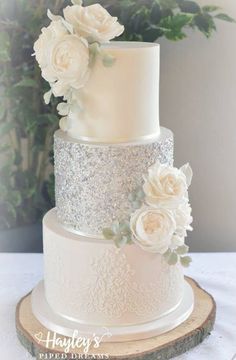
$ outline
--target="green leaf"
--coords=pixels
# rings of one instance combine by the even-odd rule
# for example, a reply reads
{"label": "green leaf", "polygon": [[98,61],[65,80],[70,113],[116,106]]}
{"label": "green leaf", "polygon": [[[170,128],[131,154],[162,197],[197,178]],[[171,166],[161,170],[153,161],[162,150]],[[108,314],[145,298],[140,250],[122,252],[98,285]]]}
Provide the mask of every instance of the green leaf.
{"label": "green leaf", "polygon": [[170,249],[169,249],[162,255],[167,259],[168,259],[172,253]]}
{"label": "green leaf", "polygon": [[108,228],[104,228],[102,231],[104,238],[109,240],[113,238],[115,234],[114,233],[112,230],[113,229]]}
{"label": "green leaf", "polygon": [[200,6],[195,2],[193,1],[179,1],[179,6],[182,12],[189,13],[194,13],[192,14],[199,13],[201,10]]}
{"label": "green leaf", "polygon": [[222,13],[218,13],[220,14],[215,15],[215,18],[225,21],[230,22],[236,22],[235,19],[234,19],[226,14]]}
{"label": "green leaf", "polygon": [[175,9],[177,4],[176,5],[176,0],[159,0],[159,3],[163,9]]}
{"label": "green leaf", "polygon": [[121,243],[122,239],[122,235],[118,234],[117,233],[113,239],[116,246],[116,247],[120,248]]}
{"label": "green leaf", "polygon": [[163,19],[160,23],[160,28],[163,32],[167,39],[172,40],[174,41],[184,39],[182,38],[186,37],[185,33],[183,33],[182,29],[186,26],[190,24],[193,18],[193,14],[177,14],[173,16],[167,16],[169,17]]}
{"label": "green leaf", "polygon": [[30,78],[24,78],[16,84],[15,83],[15,87],[25,87],[38,88],[38,84],[34,79]]}
{"label": "green leaf", "polygon": [[89,47],[89,67],[93,67],[95,63],[97,55],[100,53],[100,47],[98,43],[96,42],[92,43]]}
{"label": "green leaf", "polygon": [[121,241],[120,239],[119,246],[121,247],[127,244],[129,239],[127,236],[122,236]]}
{"label": "green leaf", "polygon": [[178,257],[176,253],[174,252],[173,251],[167,259],[168,264],[171,265],[175,265],[178,261]]}
{"label": "green leaf", "polygon": [[212,12],[216,11],[220,9],[220,7],[213,5],[205,5],[207,6],[203,6],[202,9],[203,11],[208,12]]}
{"label": "green leaf", "polygon": [[156,2],[154,2],[151,8],[150,17],[150,19],[153,23],[158,24],[161,19],[162,13],[160,7],[160,5]]}
{"label": "green leaf", "polygon": [[111,226],[112,231],[116,234],[119,233],[119,229],[120,225],[118,220],[117,220],[113,222]]}
{"label": "green leaf", "polygon": [[128,200],[131,202],[135,201],[136,197],[136,193],[135,192],[131,192],[128,197]]}
{"label": "green leaf", "polygon": [[126,235],[130,233],[130,226],[129,222],[125,221],[124,221],[120,223],[120,227],[119,228],[120,232],[122,232],[122,234],[126,234]]}
{"label": "green leaf", "polygon": [[194,18],[194,23],[197,27],[207,38],[211,35],[212,31],[216,29],[215,26],[212,16],[206,13],[201,14],[197,15]]}
{"label": "green leaf", "polygon": [[184,32],[180,31],[176,32],[172,31],[167,31],[163,33],[165,34],[165,36],[168,40],[175,41],[181,40],[185,38],[186,38],[186,34]]}
{"label": "green leaf", "polygon": [[187,253],[189,249],[189,248],[188,246],[184,244],[185,245],[180,246],[176,249],[176,253],[179,255],[183,255]]}
{"label": "green leaf", "polygon": [[193,17],[191,14],[176,14],[175,16],[171,17],[170,16],[169,22],[170,28],[173,29],[177,30],[181,29],[185,26],[190,23]]}
{"label": "green leaf", "polygon": [[132,206],[134,209],[138,209],[142,206],[142,202],[138,200],[132,202]]}
{"label": "green leaf", "polygon": [[114,65],[112,64],[114,64],[116,60],[114,56],[110,54],[106,53],[107,54],[104,54],[102,59],[103,63],[103,65],[106,67],[110,67]]}
{"label": "green leaf", "polygon": [[136,196],[138,200],[143,200],[145,196],[145,194],[143,190],[144,189],[139,189],[137,192]]}
{"label": "green leaf", "polygon": [[189,256],[183,256],[185,257],[181,257],[180,260],[182,266],[184,267],[188,267],[192,261],[191,257]]}

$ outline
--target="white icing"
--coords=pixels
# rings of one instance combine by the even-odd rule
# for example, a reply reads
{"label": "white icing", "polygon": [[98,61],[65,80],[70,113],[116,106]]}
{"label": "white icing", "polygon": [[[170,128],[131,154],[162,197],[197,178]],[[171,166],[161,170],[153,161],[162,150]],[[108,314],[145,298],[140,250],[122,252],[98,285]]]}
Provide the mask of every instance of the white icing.
{"label": "white icing", "polygon": [[115,57],[116,61],[112,66],[108,67],[104,66],[99,55],[91,71],[89,79],[87,83],[80,91],[80,104],[82,104],[82,109],[75,105],[68,117],[68,134],[74,138],[80,139],[85,138],[95,141],[117,142],[124,141],[131,141],[144,136],[154,136],[159,134],[159,45],[152,43],[130,42],[111,42],[110,44],[103,46],[103,50]]}
{"label": "white icing", "polygon": [[153,320],[175,309],[181,301],[183,294],[184,280],[181,266],[168,266],[159,254],[152,254],[144,251],[135,245],[126,245],[120,250],[115,247],[112,241],[91,239],[71,233],[63,229],[56,219],[55,210],[51,210],[46,215],[43,222],[44,236],[45,291],[48,303],[55,312],[88,324],[107,325],[115,326],[133,324],[139,324]]}

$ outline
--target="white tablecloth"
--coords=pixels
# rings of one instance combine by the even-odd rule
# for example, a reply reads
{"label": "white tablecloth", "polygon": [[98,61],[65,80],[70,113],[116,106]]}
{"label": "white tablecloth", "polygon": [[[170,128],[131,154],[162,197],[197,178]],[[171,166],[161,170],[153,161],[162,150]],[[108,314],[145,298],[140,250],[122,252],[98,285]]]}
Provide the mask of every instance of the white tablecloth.
{"label": "white tablecloth", "polygon": [[[176,358],[176,360],[229,360],[236,359],[236,253],[202,253],[200,254],[192,254],[193,262],[191,266],[186,272],[197,281],[200,285],[214,296],[217,304],[217,315],[215,328],[211,335],[201,344],[187,353]],[[33,359],[23,348],[18,341],[15,330],[15,307],[20,298],[30,291],[42,277],[42,273],[43,259],[41,254],[0,254],[0,345],[0,359],[22,360]]]}

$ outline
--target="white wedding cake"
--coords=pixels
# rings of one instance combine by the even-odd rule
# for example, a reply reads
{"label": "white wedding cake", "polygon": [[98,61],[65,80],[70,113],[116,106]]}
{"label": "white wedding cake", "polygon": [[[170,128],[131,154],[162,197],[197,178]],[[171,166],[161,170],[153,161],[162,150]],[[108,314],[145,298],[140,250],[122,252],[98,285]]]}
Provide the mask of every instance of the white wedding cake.
{"label": "white wedding cake", "polygon": [[188,163],[179,169],[173,167],[173,136],[171,131],[159,126],[159,45],[155,43],[109,41],[123,32],[123,26],[103,8],[98,4],[85,7],[79,2],[65,8],[63,16],[53,15],[49,10],[50,26],[44,28],[34,47],[36,57],[44,78],[50,83],[50,90],[45,95],[45,101],[49,103],[51,95],[62,98],[57,110],[61,116],[60,127],[54,136],[55,178],[56,207],[46,214],[43,221],[44,263],[44,280],[34,290],[32,296],[32,309],[37,319],[49,329],[70,337],[76,329],[87,337],[96,332],[101,335],[107,327],[112,335],[103,341],[121,341],[147,338],[172,329],[188,318],[193,308],[193,292],[183,276],[183,267],[188,266],[191,261],[185,241],[187,230],[191,230],[192,219],[188,196],[188,188],[193,174]]}

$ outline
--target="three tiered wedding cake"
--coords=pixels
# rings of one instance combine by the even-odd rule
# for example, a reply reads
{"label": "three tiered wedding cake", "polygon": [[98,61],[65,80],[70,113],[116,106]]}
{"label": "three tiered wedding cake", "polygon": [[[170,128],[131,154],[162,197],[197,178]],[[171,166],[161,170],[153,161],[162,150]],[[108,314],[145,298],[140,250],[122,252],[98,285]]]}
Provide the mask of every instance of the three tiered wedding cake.
{"label": "three tiered wedding cake", "polygon": [[191,260],[186,254],[188,249],[184,242],[187,230],[191,230],[191,209],[188,198],[188,187],[191,182],[192,172],[188,163],[179,169],[173,167],[173,136],[171,131],[159,126],[159,45],[155,43],[109,41],[123,32],[123,27],[98,4],[84,7],[78,2],[64,9],[64,17],[47,13],[52,22],[42,32],[34,47],[36,58],[41,68],[43,77],[49,82],[51,88],[44,98],[48,103],[52,94],[64,100],[57,106],[61,117],[60,130],[56,131],[54,139],[56,208],[45,214],[43,223],[45,279],[34,290],[32,296],[32,307],[35,317],[49,329],[71,337],[74,330],[87,336],[94,333],[103,334],[105,325],[113,336],[103,341],[120,341],[145,338],[162,333],[177,326],[189,316],[193,308],[193,294],[183,275],[183,266],[187,266]]}

